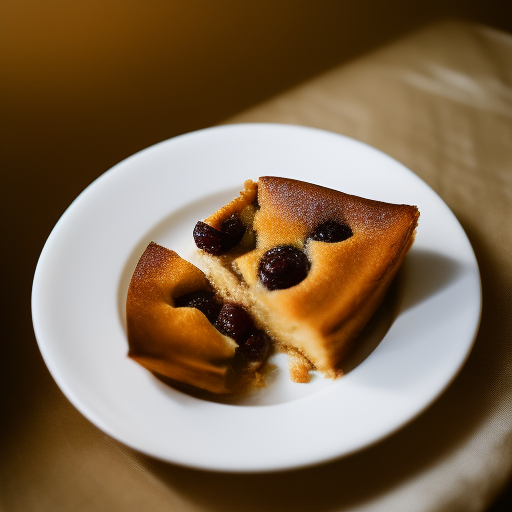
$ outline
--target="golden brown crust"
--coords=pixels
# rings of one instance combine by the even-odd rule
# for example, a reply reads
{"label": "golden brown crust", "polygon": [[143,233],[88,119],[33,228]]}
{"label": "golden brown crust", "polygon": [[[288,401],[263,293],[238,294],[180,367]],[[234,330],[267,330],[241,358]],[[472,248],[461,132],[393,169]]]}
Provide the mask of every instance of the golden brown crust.
{"label": "golden brown crust", "polygon": [[234,212],[240,214],[244,209],[256,200],[258,185],[251,180],[247,180],[244,184],[244,190],[241,191],[239,196],[207,218],[204,222],[217,229],[220,229],[222,222],[232,215]]}
{"label": "golden brown crust", "polygon": [[130,282],[126,306],[129,349],[129,356],[154,373],[216,393],[230,392],[232,365],[236,343],[231,339],[219,333],[199,310],[192,308],[174,308],[174,299],[186,293],[203,289],[211,289],[207,279],[198,268],[182,259],[174,252],[151,242],[140,259]]}
{"label": "golden brown crust", "polygon": [[291,179],[265,176],[259,179],[258,190],[258,202],[265,210],[259,212],[255,228],[258,232],[258,246],[265,250],[279,243],[289,243],[303,245],[308,234],[318,225],[327,220],[332,220],[348,224],[354,232],[363,232],[369,234],[375,231],[381,231],[393,226],[398,221],[406,224],[416,221],[419,214],[415,206],[399,205],[366,199],[309,183]]}

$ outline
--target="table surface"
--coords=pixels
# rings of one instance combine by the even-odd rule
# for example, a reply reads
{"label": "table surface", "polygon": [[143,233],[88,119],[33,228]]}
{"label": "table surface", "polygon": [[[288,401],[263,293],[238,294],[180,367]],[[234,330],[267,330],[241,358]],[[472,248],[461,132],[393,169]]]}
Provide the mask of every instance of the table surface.
{"label": "table surface", "polygon": [[[475,346],[463,370],[439,400],[420,417],[388,439],[351,457],[313,468],[275,474],[244,475],[206,472],[169,465],[136,453],[95,428],[73,408],[52,381],[34,345],[20,344],[6,348],[6,360],[18,365],[22,377],[7,396],[16,421],[3,421],[1,444],[0,506],[10,511],[45,510],[107,511],[154,510],[198,511],[281,510],[326,510],[485,511],[511,478],[512,468],[512,353],[509,346],[512,338],[512,103],[512,36],[480,25],[449,21],[430,26],[361,58],[345,64],[230,119],[225,123],[272,122],[312,126],[347,135],[376,147],[406,165],[436,191],[458,217],[473,246],[481,271],[483,298],[482,320]],[[30,326],[20,328],[23,339],[31,338]],[[16,254],[16,247],[9,247],[9,252]]]}

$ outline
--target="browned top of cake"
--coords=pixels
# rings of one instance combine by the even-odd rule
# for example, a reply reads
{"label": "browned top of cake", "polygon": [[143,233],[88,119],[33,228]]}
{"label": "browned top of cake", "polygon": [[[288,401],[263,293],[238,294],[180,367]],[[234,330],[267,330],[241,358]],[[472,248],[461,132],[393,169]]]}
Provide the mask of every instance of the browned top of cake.
{"label": "browned top of cake", "polygon": [[169,378],[217,393],[228,392],[231,365],[236,346],[234,340],[221,334],[198,309],[187,307],[174,308],[174,300],[182,295],[199,290],[210,290],[211,288],[206,277],[198,268],[179,257],[178,254],[152,242],[142,255],[131,279],[126,303],[129,350],[129,356],[151,371]]}
{"label": "browned top of cake", "polygon": [[354,233],[361,232],[369,234],[373,231],[382,231],[391,228],[415,226],[419,215],[418,210],[415,206],[392,204],[363,198],[320,186],[292,179],[266,176],[259,179],[258,194],[258,203],[264,206],[264,212],[259,213],[255,227],[258,231],[258,247],[268,247],[285,241],[302,246],[308,235],[315,227],[323,222],[330,220],[349,225]]}

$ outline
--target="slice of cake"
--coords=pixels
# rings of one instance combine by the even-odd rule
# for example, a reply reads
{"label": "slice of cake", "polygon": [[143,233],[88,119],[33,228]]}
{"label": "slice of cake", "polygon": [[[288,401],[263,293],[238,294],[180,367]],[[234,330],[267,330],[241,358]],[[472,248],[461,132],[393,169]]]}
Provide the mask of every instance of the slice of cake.
{"label": "slice of cake", "polygon": [[258,327],[265,330],[277,345],[298,353],[326,376],[335,377],[340,374],[340,364],[357,335],[367,323],[381,302],[414,239],[419,213],[415,206],[390,204],[357,197],[319,186],[286,178],[263,177],[256,183],[247,181],[241,195],[203,221],[198,222],[194,230],[194,239],[209,270],[208,278],[223,299],[241,304],[251,312]]}
{"label": "slice of cake", "polygon": [[223,302],[215,293],[202,271],[173,252],[155,243],[150,243],[139,260],[130,283],[126,303],[129,356],[159,377],[215,393],[230,393],[258,380],[257,370],[263,363],[268,350],[268,340],[264,333],[257,329],[248,313],[237,304]]}
{"label": "slice of cake", "polygon": [[193,237],[209,270],[208,276],[172,251],[151,242],[140,258],[130,283],[126,305],[129,348],[129,356],[159,377],[171,383],[181,383],[214,393],[236,393],[263,381],[261,372],[272,345],[283,349],[292,355],[291,378],[297,382],[306,382],[313,367],[332,379],[340,375],[340,364],[353,342],[378,307],[413,242],[419,213],[415,206],[398,205],[369,200],[295,180],[273,177],[261,177],[257,183],[247,181],[241,195],[194,227]]}

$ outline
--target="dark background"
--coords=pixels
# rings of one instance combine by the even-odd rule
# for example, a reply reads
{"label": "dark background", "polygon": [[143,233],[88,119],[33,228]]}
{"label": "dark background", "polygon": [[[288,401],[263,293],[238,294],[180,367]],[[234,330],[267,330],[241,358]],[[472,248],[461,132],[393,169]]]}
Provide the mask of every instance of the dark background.
{"label": "dark background", "polygon": [[[512,1],[504,0],[466,2],[453,0],[421,2],[398,0],[260,0],[252,2],[229,0],[63,1],[3,0],[0,5],[0,160],[2,183],[1,209],[3,244],[1,253],[3,274],[2,313],[1,412],[16,427],[22,427],[23,411],[33,395],[27,387],[38,378],[49,379],[33,334],[30,313],[30,296],[33,274],[42,246],[60,215],[87,185],[114,164],[144,147],[184,132],[207,127],[260,102],[338,64],[345,62],[426,24],[444,17],[478,21],[512,33]],[[506,491],[493,510],[512,510],[511,491]]]}

